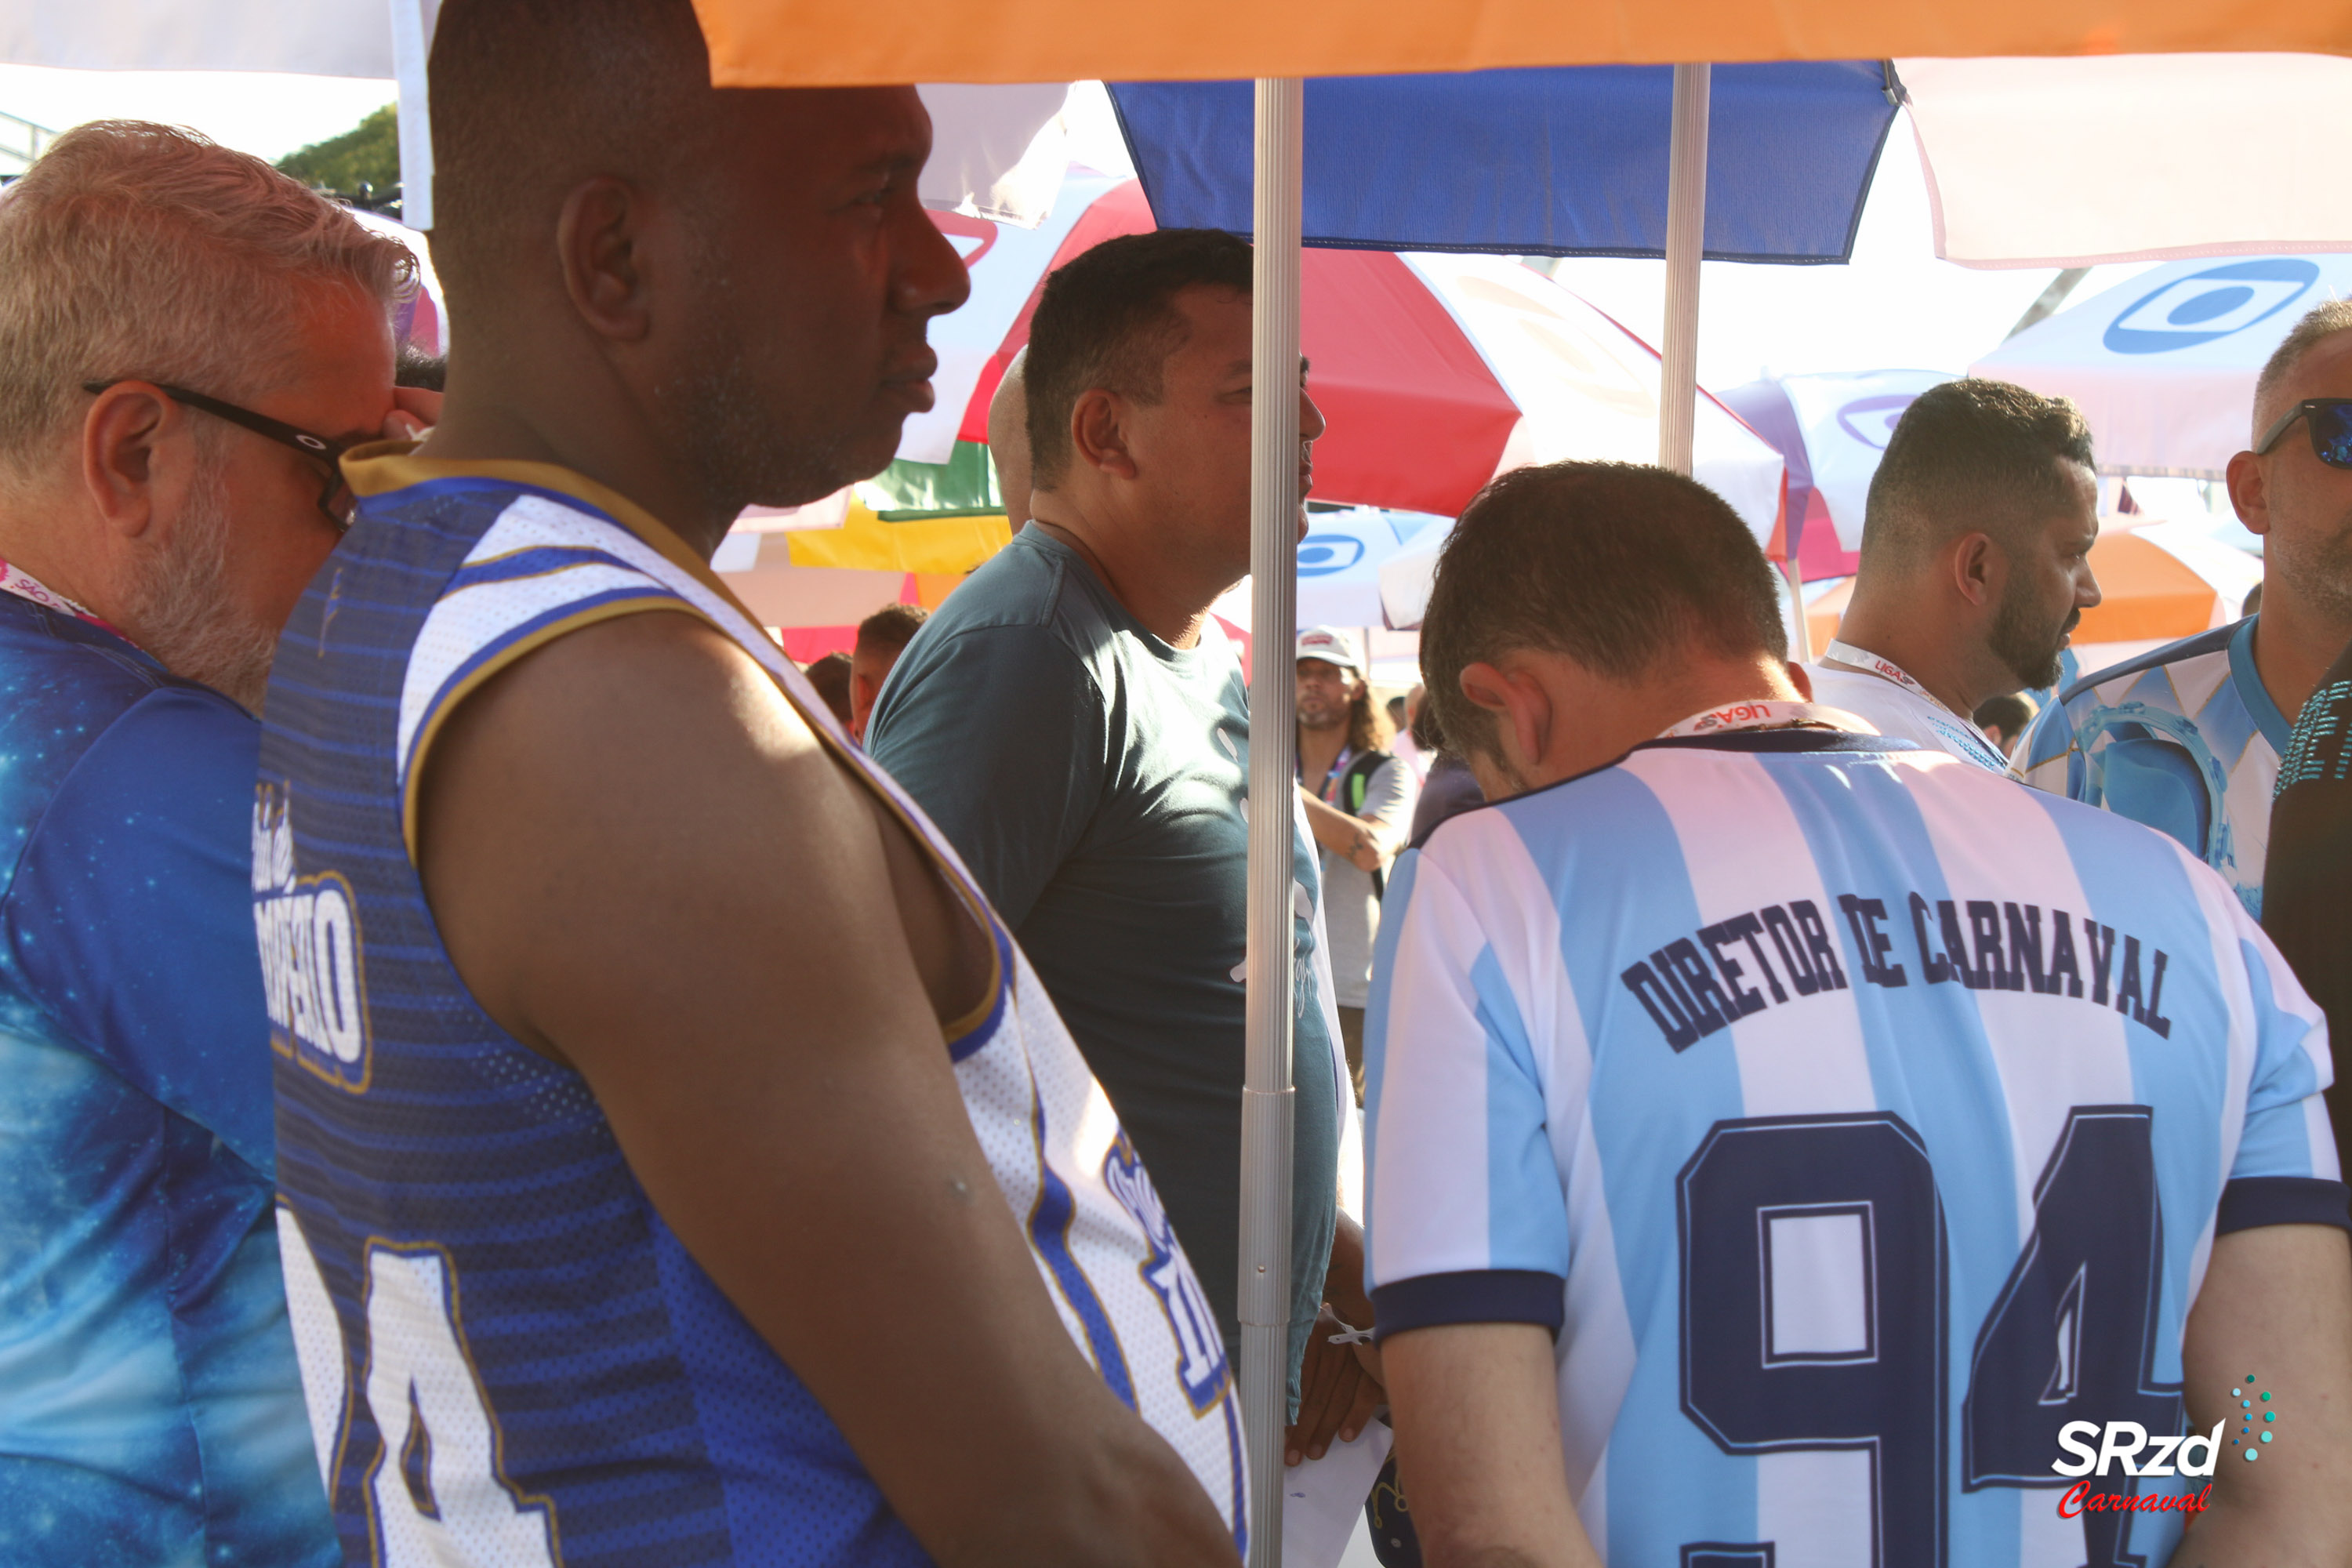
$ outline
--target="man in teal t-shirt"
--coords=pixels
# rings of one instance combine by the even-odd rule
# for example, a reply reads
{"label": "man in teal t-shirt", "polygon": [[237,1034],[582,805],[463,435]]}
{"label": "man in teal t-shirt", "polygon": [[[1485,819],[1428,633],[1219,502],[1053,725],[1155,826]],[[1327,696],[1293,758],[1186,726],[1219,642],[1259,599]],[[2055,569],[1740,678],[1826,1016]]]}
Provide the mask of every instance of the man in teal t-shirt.
{"label": "man in teal t-shirt", "polygon": [[[1035,479],[1032,524],[940,606],[894,668],[869,721],[870,751],[946,833],[1016,936],[1143,1156],[1232,1348],[1236,1342],[1248,829],[1248,706],[1239,659],[1206,607],[1247,570],[1250,257],[1241,241],[1200,230],[1112,240],[1055,274],[1036,313],[1025,370]],[[1294,828],[1297,1005],[1291,1353],[1295,1394],[1305,1359],[1308,1416],[1293,1435],[1293,1450],[1316,1454],[1335,1430],[1350,1436],[1384,1396],[1344,1348],[1307,1342],[1323,1302],[1354,1326],[1368,1326],[1358,1232],[1335,1211],[1341,1106],[1330,1038],[1311,964],[1318,878],[1311,844]],[[1302,457],[1323,423],[1302,392]]]}

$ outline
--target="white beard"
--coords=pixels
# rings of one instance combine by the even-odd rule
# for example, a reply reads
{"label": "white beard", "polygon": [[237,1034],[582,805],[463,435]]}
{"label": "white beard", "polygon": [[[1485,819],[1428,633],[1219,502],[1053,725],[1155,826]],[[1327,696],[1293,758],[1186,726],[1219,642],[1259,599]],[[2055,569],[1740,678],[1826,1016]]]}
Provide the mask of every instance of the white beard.
{"label": "white beard", "polygon": [[127,594],[128,628],[139,645],[173,674],[209,686],[257,714],[261,711],[278,629],[241,620],[227,592],[230,515],[217,464],[208,462],[178,526],[171,550],[144,563]]}

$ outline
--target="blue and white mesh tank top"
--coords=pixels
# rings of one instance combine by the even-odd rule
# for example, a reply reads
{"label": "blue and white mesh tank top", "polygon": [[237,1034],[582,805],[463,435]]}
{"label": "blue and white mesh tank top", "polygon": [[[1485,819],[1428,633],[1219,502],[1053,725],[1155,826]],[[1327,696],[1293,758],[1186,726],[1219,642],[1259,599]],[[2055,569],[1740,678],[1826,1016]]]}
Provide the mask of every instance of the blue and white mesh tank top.
{"label": "blue and white mesh tank top", "polygon": [[758,661],[837,759],[897,813],[994,935],[997,975],[983,1005],[945,1041],[975,1131],[1072,1339],[1108,1384],[1177,1449],[1244,1542],[1247,1513],[1239,1409],[1216,1323],[1129,1140],[1018,950],[919,809],[856,750],[773,641],[676,537],[621,498],[557,467],[430,463],[380,447],[352,459],[361,518],[289,624],[270,691],[254,826],[255,895],[276,1062],[283,1249],[289,1304],[322,1476],[352,1562],[522,1568],[620,1563],[898,1564],[927,1561],[816,1400],[684,1250],[634,1176],[584,1080],[510,1037],[473,1000],[443,947],[412,860],[415,784],[437,729],[471,690],[536,647],[596,620],[648,610],[699,616]]}

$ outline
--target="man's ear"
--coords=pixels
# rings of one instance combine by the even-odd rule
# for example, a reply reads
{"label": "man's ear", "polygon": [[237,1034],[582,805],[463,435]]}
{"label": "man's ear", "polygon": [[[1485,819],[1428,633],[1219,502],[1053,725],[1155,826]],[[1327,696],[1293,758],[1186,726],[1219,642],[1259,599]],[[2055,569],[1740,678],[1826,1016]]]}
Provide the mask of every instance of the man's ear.
{"label": "man's ear", "polygon": [[2251,451],[2239,451],[2229,459],[2225,472],[2227,489],[2233,508],[2242,526],[2252,534],[2265,535],[2271,531],[2264,461]]}
{"label": "man's ear", "polygon": [[1465,698],[1496,716],[1499,749],[1511,772],[1521,777],[1534,777],[1548,750],[1553,715],[1549,696],[1540,682],[1523,670],[1507,672],[1493,664],[1479,662],[1465,666],[1458,679]]}
{"label": "man's ear", "polygon": [[1808,702],[1812,701],[1814,697],[1810,672],[1803,664],[1792,659],[1783,659],[1781,663],[1786,676],[1798,691],[1801,700]]}
{"label": "man's ear", "polygon": [[1139,469],[1129,448],[1125,419],[1128,409],[1125,400],[1106,388],[1088,388],[1075,400],[1070,417],[1070,437],[1076,462],[1121,479],[1133,479]]}
{"label": "man's ear", "polygon": [[559,213],[555,237],[559,262],[568,296],[582,319],[600,336],[617,342],[640,342],[651,330],[651,304],[646,274],[647,197],[620,179],[601,175],[583,183],[569,194]]}
{"label": "man's ear", "polygon": [[1998,595],[1997,577],[2005,564],[1993,540],[1983,532],[1972,532],[1958,541],[1950,558],[1955,587],[1970,604],[1982,607],[1991,604]]}
{"label": "man's ear", "polygon": [[80,471],[83,487],[109,531],[128,541],[146,535],[159,515],[176,515],[178,500],[193,483],[195,456],[185,409],[148,383],[121,381],[98,395],[81,426],[79,441]]}

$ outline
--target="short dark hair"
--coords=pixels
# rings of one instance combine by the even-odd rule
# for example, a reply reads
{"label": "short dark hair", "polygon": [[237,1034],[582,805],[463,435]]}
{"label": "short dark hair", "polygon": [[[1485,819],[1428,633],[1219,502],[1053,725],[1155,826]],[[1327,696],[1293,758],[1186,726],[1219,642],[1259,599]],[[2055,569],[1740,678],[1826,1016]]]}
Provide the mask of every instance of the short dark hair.
{"label": "short dark hair", "polygon": [[430,353],[409,343],[402,343],[397,352],[394,382],[395,386],[439,391],[445,390],[446,366],[446,358]]}
{"label": "short dark hair", "polygon": [[499,320],[496,279],[510,266],[544,255],[552,266],[551,236],[561,204],[579,179],[600,174],[667,184],[670,175],[697,168],[714,118],[707,48],[690,0],[445,0],[436,22],[428,65],[435,171],[432,256],[448,295],[454,338],[482,331]]}
{"label": "short dark hair", "polygon": [[1980,704],[1973,714],[1973,722],[1980,729],[1999,728],[2006,738],[2013,738],[2021,734],[2034,717],[2037,710],[2032,700],[2019,693],[1994,696]]}
{"label": "short dark hair", "polygon": [[1072,452],[1067,430],[1076,399],[1091,389],[1107,388],[1141,403],[1155,404],[1163,394],[1164,362],[1184,341],[1185,324],[1172,301],[1187,287],[1208,286],[1247,296],[1253,289],[1251,247],[1233,235],[1219,230],[1180,228],[1112,238],[1089,249],[1050,275],[1032,321],[1024,376],[1034,488],[1049,491],[1063,477]]}
{"label": "short dark hair", "polygon": [[851,722],[850,691],[851,660],[846,653],[835,651],[824,655],[807,665],[803,674],[845,728]]}
{"label": "short dark hair", "polygon": [[919,605],[890,604],[866,616],[857,626],[855,646],[858,651],[888,652],[895,655],[905,648],[929,616],[929,611]]}
{"label": "short dark hair", "polygon": [[1664,469],[1623,463],[1566,462],[1516,470],[1489,483],[1465,510],[1443,548],[1421,631],[1425,714],[1433,708],[1446,744],[1460,752],[1493,750],[1495,720],[1463,693],[1459,680],[1465,668],[1523,647],[1559,652],[1604,676],[1630,682],[1696,648],[1730,658],[1754,654],[1785,659],[1788,647],[1776,576],[1749,530],[1719,496],[1700,483]]}
{"label": "short dark hair", "polygon": [[1902,573],[1924,563],[1948,543],[1969,532],[1983,531],[2010,546],[2029,527],[2075,503],[2076,494],[2064,465],[2094,466],[2092,434],[2079,409],[2068,399],[2046,397],[2012,384],[1971,377],[1937,385],[1916,398],[1901,415],[1869,487],[1861,556],[1863,573],[1880,563]]}

